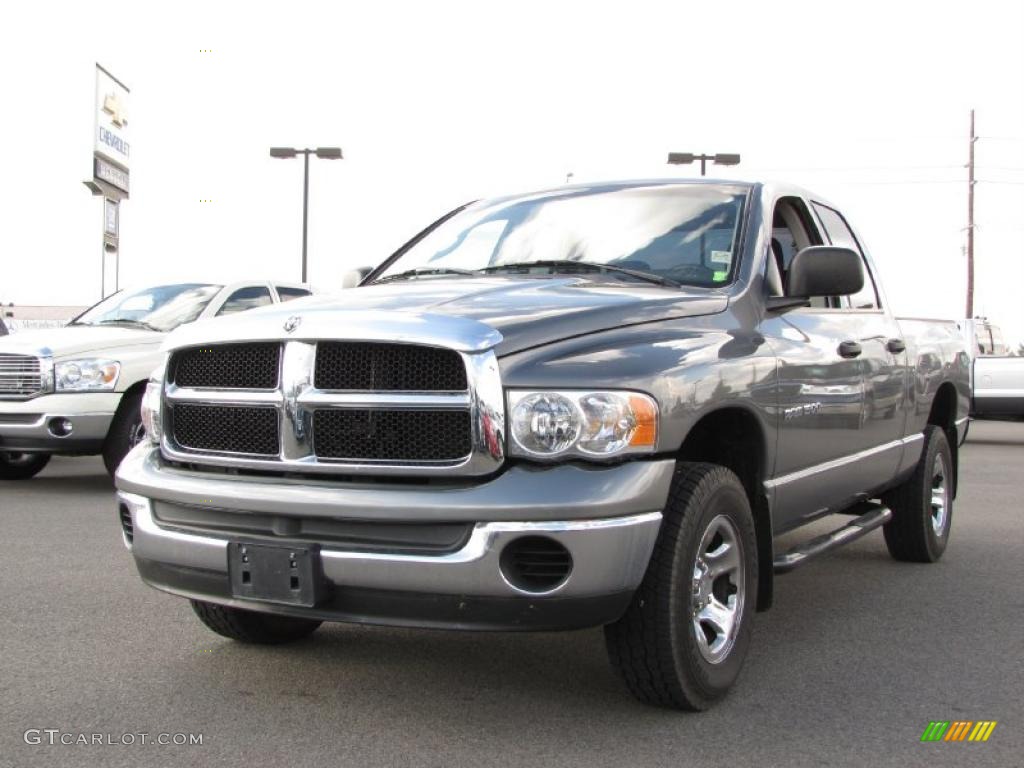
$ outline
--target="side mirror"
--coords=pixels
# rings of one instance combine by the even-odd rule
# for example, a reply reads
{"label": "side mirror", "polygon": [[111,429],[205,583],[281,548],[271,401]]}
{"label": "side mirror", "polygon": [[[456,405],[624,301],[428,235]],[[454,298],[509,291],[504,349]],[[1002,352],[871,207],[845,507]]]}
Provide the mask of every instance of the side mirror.
{"label": "side mirror", "polygon": [[342,288],[347,289],[357,287],[374,268],[373,267],[361,267],[348,271],[342,278]]}
{"label": "side mirror", "polygon": [[855,251],[849,248],[833,246],[812,246],[800,250],[793,259],[787,271],[786,286],[786,297],[844,296],[858,293],[864,287],[864,279],[861,256]]}

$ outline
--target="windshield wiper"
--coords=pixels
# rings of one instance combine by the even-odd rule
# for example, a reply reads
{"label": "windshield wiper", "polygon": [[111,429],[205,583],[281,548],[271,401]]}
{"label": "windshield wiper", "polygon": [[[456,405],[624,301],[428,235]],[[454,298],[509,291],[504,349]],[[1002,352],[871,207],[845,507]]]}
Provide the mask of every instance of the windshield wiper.
{"label": "windshield wiper", "polygon": [[405,271],[380,278],[373,282],[379,283],[394,280],[420,276],[449,274],[462,275],[474,275],[473,271],[461,269],[438,267],[417,267]]}
{"label": "windshield wiper", "polygon": [[680,287],[681,284],[669,278],[647,272],[616,266],[610,264],[564,259],[560,260],[542,260],[526,262],[515,262],[490,266],[479,270],[480,272],[491,273],[507,270],[524,270],[535,267],[547,268],[553,272],[560,271],[603,272],[628,275],[649,282],[672,287]]}
{"label": "windshield wiper", "polygon": [[125,324],[145,328],[145,329],[157,332],[162,332],[162,329],[159,328],[141,320],[128,318],[112,318],[108,319],[105,319],[91,325],[116,324]]}

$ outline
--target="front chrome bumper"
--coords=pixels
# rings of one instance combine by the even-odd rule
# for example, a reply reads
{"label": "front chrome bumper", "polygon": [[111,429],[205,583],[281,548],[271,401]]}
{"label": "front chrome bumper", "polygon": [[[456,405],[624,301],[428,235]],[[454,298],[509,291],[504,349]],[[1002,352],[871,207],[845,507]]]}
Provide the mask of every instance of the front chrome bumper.
{"label": "front chrome bumper", "polygon": [[[533,469],[515,466],[485,484],[449,487],[345,484],[250,477],[225,477],[164,466],[156,450],[139,446],[126,459],[117,473],[118,499],[130,520],[131,541],[126,540],[146,582],[172,594],[254,610],[347,621],[471,628],[558,628],[606,623],[618,617],[642,579],[656,540],[674,465],[674,461],[633,462],[612,467],[588,468],[571,465]],[[245,539],[245,535],[197,535],[156,522],[153,499],[181,504],[210,505],[241,512],[268,512],[285,516],[386,521],[473,521],[472,532],[458,550],[441,554],[413,554],[343,550],[326,543],[318,549],[323,576],[333,597],[331,603],[311,609],[241,599],[231,594],[228,567],[228,542]],[[572,556],[572,569],[558,586],[542,593],[518,589],[505,578],[499,563],[506,544],[520,537],[539,535],[560,542]]]}
{"label": "front chrome bumper", "polygon": [[[121,393],[69,393],[43,396],[23,401],[0,401],[0,450],[58,453],[69,453],[97,451],[101,448],[117,408]],[[72,425],[71,433],[64,435],[55,434],[51,426],[56,419],[67,419]]]}

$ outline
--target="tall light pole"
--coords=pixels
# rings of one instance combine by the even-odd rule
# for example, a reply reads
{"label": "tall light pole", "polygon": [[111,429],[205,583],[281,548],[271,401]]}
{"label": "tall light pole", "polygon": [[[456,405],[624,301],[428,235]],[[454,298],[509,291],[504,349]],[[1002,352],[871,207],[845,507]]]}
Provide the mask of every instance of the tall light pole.
{"label": "tall light pole", "polygon": [[706,164],[709,160],[717,165],[732,166],[740,164],[740,154],[722,153],[712,155],[706,154],[699,154],[670,152],[668,155],[668,163],[676,165],[683,164],[692,164],[695,160],[699,160],[701,165],[701,175],[703,178],[706,174]]}
{"label": "tall light pole", "polygon": [[974,191],[976,183],[975,178],[975,144],[977,140],[975,133],[975,114],[973,108],[970,113],[970,136],[968,170],[968,213],[967,236],[967,279],[966,320],[974,318],[974,233],[975,228],[974,221]]}
{"label": "tall light pole", "polygon": [[302,257],[301,282],[307,283],[307,253],[308,219],[309,169],[309,158],[311,154],[321,159],[335,160],[343,158],[341,149],[337,147],[324,147],[299,149],[284,147],[271,147],[270,152],[271,158],[290,159],[302,154],[304,158],[303,204]]}

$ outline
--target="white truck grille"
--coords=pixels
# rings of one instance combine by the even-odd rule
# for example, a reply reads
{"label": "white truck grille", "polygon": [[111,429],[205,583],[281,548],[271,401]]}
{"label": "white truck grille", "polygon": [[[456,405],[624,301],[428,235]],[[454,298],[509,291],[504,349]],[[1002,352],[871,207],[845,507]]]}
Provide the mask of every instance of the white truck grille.
{"label": "white truck grille", "polygon": [[44,388],[43,383],[44,379],[41,360],[37,357],[25,355],[6,353],[0,353],[0,398],[25,398],[40,393]]}

